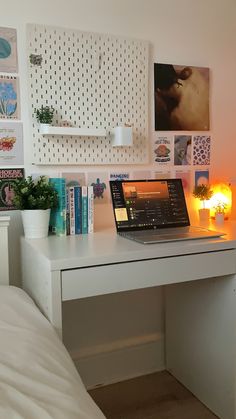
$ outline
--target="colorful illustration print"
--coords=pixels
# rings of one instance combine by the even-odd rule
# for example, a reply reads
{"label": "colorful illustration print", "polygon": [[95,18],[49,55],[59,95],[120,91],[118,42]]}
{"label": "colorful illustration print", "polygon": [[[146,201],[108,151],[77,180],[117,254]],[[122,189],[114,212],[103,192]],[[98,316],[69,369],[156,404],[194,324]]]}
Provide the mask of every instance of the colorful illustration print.
{"label": "colorful illustration print", "polygon": [[17,90],[18,92],[17,83],[17,78],[15,77],[7,77],[1,76],[0,79],[0,118],[18,118],[17,109]]}
{"label": "colorful illustration print", "polygon": [[22,179],[24,176],[24,169],[16,169],[12,168],[10,169],[1,169],[0,172],[0,211],[12,210],[15,209],[13,202],[14,193],[13,189],[13,185],[17,179]]}
{"label": "colorful illustration print", "polygon": [[16,29],[10,28],[5,28],[1,27],[0,30],[0,71],[3,72],[7,72],[16,73],[18,69],[17,66],[17,40]]}
{"label": "colorful illustration print", "polygon": [[16,142],[16,137],[3,137],[1,138],[0,139],[0,151],[8,151],[12,150],[13,147],[15,142]]}
{"label": "colorful illustration print", "polygon": [[187,135],[177,135],[175,136],[174,145],[174,164],[177,165],[190,165],[191,163],[191,159],[192,141],[192,137]]}
{"label": "colorful illustration print", "polygon": [[173,137],[172,137],[161,136],[154,140],[154,161],[158,163],[163,164],[171,163],[172,159],[173,159],[172,154],[173,156]]}
{"label": "colorful illustration print", "polygon": [[94,194],[94,198],[104,198],[103,194],[105,189],[106,189],[106,184],[103,182],[101,183],[99,178],[97,178],[96,183],[92,183],[91,186],[93,186]]}
{"label": "colorful illustration print", "polygon": [[20,165],[24,163],[23,148],[23,127],[22,123],[4,121],[0,121],[0,166],[3,165],[7,166],[10,165]]}
{"label": "colorful illustration print", "polygon": [[193,164],[196,165],[210,165],[210,161],[211,141],[211,137],[209,136],[194,136],[193,147]]}
{"label": "colorful illustration print", "polygon": [[195,171],[195,186],[202,185],[208,185],[209,183],[209,171],[207,170],[204,170],[200,171]]}

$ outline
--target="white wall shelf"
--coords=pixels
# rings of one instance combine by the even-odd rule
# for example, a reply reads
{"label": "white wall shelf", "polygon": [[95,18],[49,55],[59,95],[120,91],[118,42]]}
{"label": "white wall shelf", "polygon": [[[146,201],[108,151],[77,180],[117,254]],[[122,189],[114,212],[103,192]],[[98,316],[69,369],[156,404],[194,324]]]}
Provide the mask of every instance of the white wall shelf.
{"label": "white wall shelf", "polygon": [[52,135],[73,136],[84,136],[91,137],[89,136],[105,137],[107,133],[105,129],[101,128],[86,128],[68,127],[44,126],[40,126],[40,134],[43,135]]}

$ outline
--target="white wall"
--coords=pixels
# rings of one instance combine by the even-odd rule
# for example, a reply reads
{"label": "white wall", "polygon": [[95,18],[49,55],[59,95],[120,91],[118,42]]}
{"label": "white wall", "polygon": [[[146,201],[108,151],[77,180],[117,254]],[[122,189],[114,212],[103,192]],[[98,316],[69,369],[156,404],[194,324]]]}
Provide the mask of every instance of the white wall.
{"label": "white wall", "polygon": [[[27,78],[26,23],[35,23],[73,28],[81,30],[106,33],[149,40],[151,45],[150,76],[150,138],[154,125],[152,62],[168,62],[209,67],[211,72],[211,118],[212,152],[211,177],[236,182],[236,178],[234,158],[236,149],[235,137],[236,131],[234,120],[236,113],[235,90],[236,61],[235,56],[235,27],[236,5],[234,0],[84,0],[46,0],[12,0],[1,5],[1,25],[17,28],[22,119],[24,128],[25,166],[27,173],[45,169],[36,168],[31,166],[31,153],[30,114],[27,102],[28,92]],[[74,303],[64,307],[65,314],[66,340],[77,356],[78,342],[74,340],[74,329],[81,329],[79,346],[83,355],[80,366],[88,384],[122,378],[126,369],[127,375],[138,374],[145,370],[161,368],[164,364],[163,349],[163,302],[161,289],[154,289],[102,298],[78,305]],[[21,227],[18,215],[14,213],[14,222],[11,227],[11,245],[14,250],[15,267],[12,271],[13,283],[18,283],[19,253],[19,243],[18,238]],[[96,215],[96,224],[99,228],[113,221],[110,207],[100,205]],[[99,371],[95,381],[88,370],[88,359],[91,365],[91,358],[86,358],[86,351],[93,354],[94,365]],[[118,369],[104,375],[104,366],[109,366],[109,372],[115,359]],[[139,352],[139,367],[134,366],[131,361]],[[121,355],[118,349],[122,343],[126,346],[125,356]],[[158,356],[153,355],[158,348]],[[122,359],[127,361],[122,366]],[[95,170],[90,167],[85,170]],[[130,363],[131,369],[126,368]],[[98,169],[105,170],[105,166]],[[113,356],[108,355],[113,352]]]}

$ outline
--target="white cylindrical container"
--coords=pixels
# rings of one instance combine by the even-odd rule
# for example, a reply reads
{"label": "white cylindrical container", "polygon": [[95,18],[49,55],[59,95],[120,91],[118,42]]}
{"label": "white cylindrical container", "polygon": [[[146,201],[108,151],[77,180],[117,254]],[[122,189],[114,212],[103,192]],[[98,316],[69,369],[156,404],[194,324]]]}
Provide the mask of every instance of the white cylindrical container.
{"label": "white cylindrical container", "polygon": [[38,210],[34,209],[36,210],[21,210],[23,224],[24,232],[26,238],[42,238],[47,237],[48,233],[49,225],[50,213],[50,209],[42,210]]}
{"label": "white cylindrical container", "polygon": [[210,210],[207,208],[203,208],[199,209],[199,221],[202,222],[208,222],[210,217]]}
{"label": "white cylindrical container", "polygon": [[120,126],[118,126],[112,129],[112,137],[111,135],[112,140],[111,142],[112,146],[116,147],[119,146],[132,146],[133,144],[132,127]]}
{"label": "white cylindrical container", "polygon": [[216,213],[215,216],[215,222],[218,224],[223,224],[224,222],[224,213]]}
{"label": "white cylindrical container", "polygon": [[51,124],[45,123],[40,123],[40,134],[47,134],[49,133],[49,129],[51,126]]}

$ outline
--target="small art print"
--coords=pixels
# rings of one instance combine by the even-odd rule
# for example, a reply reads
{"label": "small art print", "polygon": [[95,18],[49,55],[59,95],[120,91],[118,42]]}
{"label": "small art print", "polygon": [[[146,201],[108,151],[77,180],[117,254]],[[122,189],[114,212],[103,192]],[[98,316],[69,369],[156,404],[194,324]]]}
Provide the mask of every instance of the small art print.
{"label": "small art print", "polygon": [[17,36],[16,29],[10,28],[0,27],[0,72],[15,73],[17,73],[18,69],[17,56]]}
{"label": "small art print", "polygon": [[93,187],[94,195],[94,200],[95,204],[103,204],[107,202],[108,202],[109,195],[108,190],[109,190],[108,185],[108,175],[107,173],[89,172],[87,176],[88,185]]}
{"label": "small art print", "polygon": [[168,131],[172,130],[179,131],[204,131],[209,130],[209,69],[202,67],[196,67],[181,65],[154,63],[154,80],[155,112],[155,131]]}
{"label": "small art print", "polygon": [[15,208],[13,202],[14,195],[13,186],[17,179],[21,179],[24,178],[24,169],[19,169],[9,168],[7,169],[0,169],[0,211],[14,210]]}
{"label": "small art print", "polygon": [[160,136],[154,139],[154,161],[160,164],[168,164],[173,163],[173,138],[171,135],[170,137],[166,136]]}
{"label": "small art print", "polygon": [[1,119],[5,118],[10,119],[19,119],[19,111],[18,82],[18,78],[16,77],[0,76],[0,117]]}
{"label": "small art print", "polygon": [[189,135],[176,135],[174,138],[174,165],[191,165],[192,142],[192,137]]}
{"label": "small art print", "polygon": [[23,130],[22,123],[12,122],[0,122],[0,165],[23,165]]}
{"label": "small art print", "polygon": [[195,187],[201,185],[208,185],[209,183],[209,170],[198,170],[196,171],[195,172]]}
{"label": "small art print", "polygon": [[211,144],[211,137],[209,136],[194,136],[193,143],[193,165],[210,165]]}

